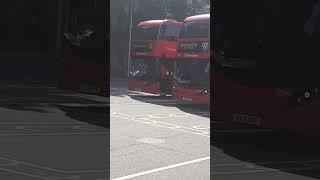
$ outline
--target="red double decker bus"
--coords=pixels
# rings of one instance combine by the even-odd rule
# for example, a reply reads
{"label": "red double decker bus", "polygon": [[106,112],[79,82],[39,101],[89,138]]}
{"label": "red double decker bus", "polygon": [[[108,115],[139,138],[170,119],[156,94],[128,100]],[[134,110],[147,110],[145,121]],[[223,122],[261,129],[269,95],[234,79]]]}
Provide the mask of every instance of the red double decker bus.
{"label": "red double decker bus", "polygon": [[215,101],[213,111],[215,121],[224,123],[224,127],[246,127],[271,129],[277,132],[295,133],[313,135],[319,135],[320,100],[319,95],[320,78],[319,74],[320,56],[318,49],[320,42],[319,17],[320,1],[286,1],[282,0],[272,1],[250,1],[224,0],[216,3],[215,31],[214,64],[213,76]]}
{"label": "red double decker bus", "polygon": [[167,95],[171,95],[172,87],[173,63],[173,59],[176,57],[177,41],[182,23],[175,20],[165,19],[167,20],[152,20],[139,23],[133,33],[133,40],[131,46],[131,58],[128,82],[128,90],[139,91],[154,94]]}
{"label": "red double decker bus", "polygon": [[188,17],[184,20],[179,39],[178,44],[178,53],[177,57],[175,61],[174,70],[173,93],[174,98],[185,101],[191,101],[192,103],[203,104],[210,104],[210,14],[205,14]]}

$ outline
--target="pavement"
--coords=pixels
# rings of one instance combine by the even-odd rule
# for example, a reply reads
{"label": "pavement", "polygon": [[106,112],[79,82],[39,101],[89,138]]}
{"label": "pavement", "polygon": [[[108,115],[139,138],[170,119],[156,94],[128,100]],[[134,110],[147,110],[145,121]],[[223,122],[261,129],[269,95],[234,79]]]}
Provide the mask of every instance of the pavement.
{"label": "pavement", "polygon": [[25,59],[1,62],[0,70],[0,163],[0,179],[9,180],[92,180],[107,179],[109,170],[108,158],[109,160],[109,124],[106,120],[108,116],[107,98],[69,91],[60,90],[56,88],[56,64],[52,61],[38,61],[36,62]]}
{"label": "pavement", "polygon": [[203,180],[210,179],[210,127],[209,108],[189,104],[162,97],[136,92],[129,92],[127,89],[127,81],[111,81],[110,116],[110,126],[111,130],[110,143],[110,175],[112,180],[135,179],[140,180],[161,179],[165,180],[174,179],[192,180],[196,179]]}

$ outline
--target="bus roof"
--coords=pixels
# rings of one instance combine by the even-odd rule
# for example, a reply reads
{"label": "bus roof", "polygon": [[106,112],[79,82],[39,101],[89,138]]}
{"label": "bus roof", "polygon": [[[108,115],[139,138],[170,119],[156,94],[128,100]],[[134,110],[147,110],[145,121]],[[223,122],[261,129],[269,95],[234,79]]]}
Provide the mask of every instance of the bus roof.
{"label": "bus roof", "polygon": [[194,21],[201,20],[209,20],[210,18],[210,14],[203,14],[199,15],[192,16],[185,18],[184,22]]}
{"label": "bus roof", "polygon": [[171,19],[165,19],[163,20],[152,20],[144,21],[139,23],[138,26],[152,25],[156,25],[161,24],[167,21],[171,21],[176,22],[178,21]]}

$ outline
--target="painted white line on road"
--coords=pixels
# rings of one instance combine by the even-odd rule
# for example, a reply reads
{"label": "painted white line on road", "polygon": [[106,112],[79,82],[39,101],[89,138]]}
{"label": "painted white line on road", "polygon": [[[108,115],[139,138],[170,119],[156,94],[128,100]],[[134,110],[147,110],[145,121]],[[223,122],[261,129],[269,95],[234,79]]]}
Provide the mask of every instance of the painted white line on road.
{"label": "painted white line on road", "polygon": [[133,116],[127,115],[122,113],[112,112],[111,111],[110,116],[113,117],[124,119],[131,121],[139,122],[141,123],[148,124],[152,125],[166,128],[184,132],[188,133],[202,136],[211,138],[210,137],[209,132],[192,128],[185,127],[178,125],[157,121],[147,118],[141,118],[137,119]]}
{"label": "painted white line on road", "polygon": [[149,118],[160,119],[177,118],[181,118],[194,117],[198,117],[197,114],[182,113],[178,113],[172,114],[173,113],[167,114],[169,113],[166,113],[162,114],[126,114],[129,116],[137,118],[139,117],[143,118],[147,117]]}
{"label": "painted white line on road", "polygon": [[133,103],[129,102],[119,103],[120,102],[116,103],[111,102],[110,105],[144,105],[149,104],[147,105],[151,104],[156,106],[156,105],[160,106],[165,105],[182,105],[185,103],[177,102],[162,102],[158,104],[152,104],[152,102],[139,102]]}
{"label": "painted white line on road", "polygon": [[190,161],[185,162],[172,165],[151,170],[146,171],[134,174],[121,177],[113,179],[111,180],[124,180],[145,175],[166,170],[187,165],[200,162],[208,160],[210,160],[210,156],[208,157],[202,158]]}
{"label": "painted white line on road", "polygon": [[3,168],[0,167],[0,171],[2,171],[9,172],[9,173],[21,175],[34,178],[38,179],[47,180],[52,180],[48,177],[45,177],[31,174],[18,171],[9,169]]}
{"label": "painted white line on road", "polygon": [[31,129],[32,128],[27,128],[24,126],[16,126],[16,129],[19,130],[26,130],[31,131],[40,132],[43,130]]}
{"label": "painted white line on road", "polygon": [[210,130],[210,127],[205,125],[196,125],[198,126],[194,126],[191,128],[202,130]]}
{"label": "painted white line on road", "polygon": [[0,125],[61,125],[68,124],[66,125],[75,124],[87,124],[89,123],[81,122],[9,122],[5,123],[0,123]]}
{"label": "painted white line on road", "polygon": [[30,133],[12,133],[0,134],[0,138],[2,136],[56,136],[73,135],[108,135],[108,133],[106,132],[98,132],[94,133],[94,132],[92,133],[32,133],[34,134]]}
{"label": "painted white line on road", "polygon": [[20,164],[25,165],[32,167],[33,167],[44,170],[51,171],[59,173],[72,174],[92,173],[103,173],[107,171],[106,169],[99,169],[93,170],[95,169],[89,170],[62,170],[48,167],[31,163],[26,162],[12,159],[8,159],[3,157],[0,157],[0,160],[6,160],[4,161],[14,162],[14,163],[16,166]]}

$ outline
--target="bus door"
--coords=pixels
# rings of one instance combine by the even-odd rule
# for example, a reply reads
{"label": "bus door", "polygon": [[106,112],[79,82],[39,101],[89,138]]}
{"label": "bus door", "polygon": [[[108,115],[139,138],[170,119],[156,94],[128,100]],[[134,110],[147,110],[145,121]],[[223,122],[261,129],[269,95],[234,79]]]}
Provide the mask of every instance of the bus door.
{"label": "bus door", "polygon": [[160,94],[167,95],[173,94],[172,93],[172,81],[173,65],[173,61],[172,61],[165,59],[160,59],[160,78]]}

